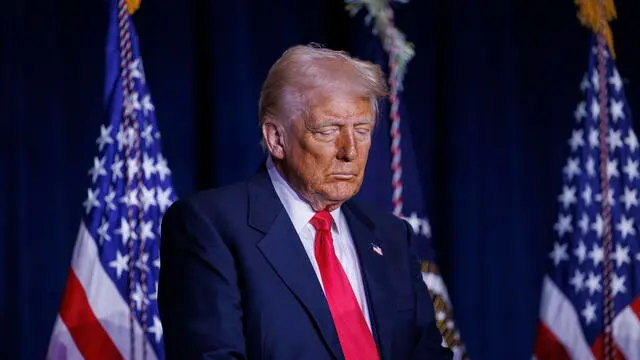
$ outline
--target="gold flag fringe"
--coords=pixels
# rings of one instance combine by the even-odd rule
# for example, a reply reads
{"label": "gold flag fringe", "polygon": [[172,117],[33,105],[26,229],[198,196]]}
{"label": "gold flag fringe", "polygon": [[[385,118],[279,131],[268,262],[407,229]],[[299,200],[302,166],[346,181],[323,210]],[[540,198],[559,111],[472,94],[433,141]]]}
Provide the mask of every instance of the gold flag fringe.
{"label": "gold flag fringe", "polygon": [[128,11],[130,15],[132,15],[138,10],[140,6],[141,0],[126,0],[127,4]]}
{"label": "gold flag fringe", "polygon": [[[579,9],[577,16],[583,26],[587,27],[597,34],[602,31],[608,45],[611,54],[615,59],[615,53],[613,43],[613,37],[609,22],[617,17],[616,9],[613,0],[574,0]],[[599,11],[601,6],[602,6],[603,11]]]}

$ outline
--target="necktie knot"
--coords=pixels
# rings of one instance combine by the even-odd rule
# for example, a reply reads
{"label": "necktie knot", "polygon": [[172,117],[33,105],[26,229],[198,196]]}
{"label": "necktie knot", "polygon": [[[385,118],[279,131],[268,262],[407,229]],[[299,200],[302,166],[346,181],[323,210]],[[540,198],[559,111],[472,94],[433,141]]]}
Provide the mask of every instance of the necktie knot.
{"label": "necktie knot", "polygon": [[318,231],[325,230],[329,230],[331,229],[332,219],[331,215],[328,211],[324,210],[323,211],[317,212],[313,217],[310,222],[314,228]]}

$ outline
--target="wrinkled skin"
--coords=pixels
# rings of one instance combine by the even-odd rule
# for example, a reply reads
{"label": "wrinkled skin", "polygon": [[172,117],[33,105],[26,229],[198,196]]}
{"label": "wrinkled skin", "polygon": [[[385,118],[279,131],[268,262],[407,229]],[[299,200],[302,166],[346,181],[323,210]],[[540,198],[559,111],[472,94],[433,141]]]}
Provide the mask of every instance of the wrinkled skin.
{"label": "wrinkled skin", "polygon": [[368,157],[375,120],[371,104],[367,98],[344,94],[338,92],[321,97],[314,102],[307,117],[285,123],[269,119],[262,124],[267,146],[279,171],[297,193],[308,202],[315,211],[325,210],[332,211],[357,193],[361,186]]}

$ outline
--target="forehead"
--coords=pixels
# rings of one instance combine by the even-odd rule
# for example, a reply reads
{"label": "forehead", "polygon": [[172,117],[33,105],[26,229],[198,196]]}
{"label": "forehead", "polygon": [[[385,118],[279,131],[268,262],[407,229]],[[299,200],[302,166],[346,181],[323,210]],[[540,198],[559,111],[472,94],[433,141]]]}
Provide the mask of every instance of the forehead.
{"label": "forehead", "polygon": [[335,119],[366,118],[373,120],[373,109],[371,101],[366,97],[341,94],[329,94],[326,96],[320,97],[311,105],[311,117],[319,120],[324,119],[331,118]]}

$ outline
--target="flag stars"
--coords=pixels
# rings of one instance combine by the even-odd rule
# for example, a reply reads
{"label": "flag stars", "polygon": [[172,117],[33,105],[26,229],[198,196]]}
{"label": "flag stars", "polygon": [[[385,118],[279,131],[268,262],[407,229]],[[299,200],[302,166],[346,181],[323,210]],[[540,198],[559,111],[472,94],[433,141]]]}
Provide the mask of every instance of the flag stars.
{"label": "flag stars", "polygon": [[625,119],[624,110],[623,112],[624,106],[623,101],[619,101],[615,99],[611,99],[610,111],[613,121],[614,122],[616,122],[620,119]]}
{"label": "flag stars", "polygon": [[574,176],[576,176],[580,174],[579,160],[578,158],[568,158],[567,163],[563,169],[563,171],[569,180],[572,180]]}
{"label": "flag stars", "polygon": [[115,181],[114,182],[123,177],[122,168],[124,164],[125,163],[121,160],[120,160],[118,155],[116,155],[113,164],[111,165],[112,177],[112,181]]}
{"label": "flag stars", "polygon": [[105,207],[109,210],[114,211],[112,210],[116,210],[116,207],[113,201],[115,199],[116,193],[113,188],[110,188],[110,190],[108,194],[106,195],[104,199],[105,203]]}
{"label": "flag stars", "polygon": [[589,229],[589,218],[587,214],[585,213],[583,213],[581,218],[578,224],[581,230],[583,235],[587,233]]}
{"label": "flag stars", "polygon": [[619,276],[615,273],[614,272],[612,280],[611,285],[612,296],[614,297],[618,294],[622,294],[626,293],[626,288],[625,283],[626,277],[625,275]]}
{"label": "flag stars", "polygon": [[637,139],[635,132],[631,129],[630,129],[627,136],[624,141],[626,145],[630,148],[631,152],[633,152],[640,146]]}
{"label": "flag stars", "polygon": [[598,91],[599,89],[600,82],[599,78],[599,74],[597,70],[594,70],[592,73],[591,78],[591,82],[595,91]]}
{"label": "flag stars", "polygon": [[139,99],[139,93],[135,91],[129,95],[126,99],[124,103],[125,111],[124,110],[125,116],[133,115],[135,111],[141,110],[141,105]]}
{"label": "flag stars", "polygon": [[110,242],[111,238],[110,235],[108,231],[109,227],[109,223],[108,219],[105,218],[104,217],[100,226],[97,230],[97,232],[99,236],[99,241],[101,246],[102,246],[105,240]]}
{"label": "flag stars", "polygon": [[[142,103],[141,103],[144,115],[144,116],[148,116],[149,113],[154,111],[155,109],[154,105],[152,103],[151,98],[149,94],[146,94],[142,99]],[[151,145],[150,144],[153,140],[147,142],[147,145]]]}
{"label": "flag stars", "polygon": [[596,292],[602,291],[601,280],[601,275],[596,275],[592,272],[590,272],[588,278],[586,282],[586,286],[588,289],[591,296]]}
{"label": "flag stars", "polygon": [[606,171],[608,179],[611,180],[612,177],[619,177],[618,164],[618,159],[614,159],[612,160],[607,162]]}
{"label": "flag stars", "polygon": [[155,289],[154,293],[149,294],[149,299],[152,300],[157,300],[158,290],[158,281],[156,281],[155,284]]}
{"label": "flag stars", "polygon": [[625,205],[625,210],[627,211],[633,206],[638,206],[637,188],[632,190],[626,186],[625,185],[624,194],[620,197],[620,201],[622,201]]}
{"label": "flag stars", "polygon": [[140,271],[145,272],[149,272],[150,270],[149,265],[148,267],[149,254],[145,252],[143,252],[140,256],[135,265]]}
{"label": "flag stars", "polygon": [[579,130],[573,130],[571,139],[569,140],[569,144],[573,152],[574,151],[575,152],[580,146],[584,146],[585,145],[584,138],[584,133],[582,129],[577,129]]}
{"label": "flag stars", "polygon": [[129,259],[129,255],[122,255],[119,250],[117,250],[115,259],[109,262],[110,267],[115,269],[117,278],[120,279],[121,276],[123,272],[127,272],[129,269],[128,265]]}
{"label": "flag stars", "polygon": [[153,142],[154,142],[154,138],[152,134],[153,128],[153,126],[149,124],[149,125],[146,126],[145,130],[141,133],[141,137],[145,140],[146,147],[150,147]]}
{"label": "flag stars", "polygon": [[618,130],[610,129],[608,133],[607,141],[609,145],[611,152],[614,152],[618,147],[621,148],[623,147],[622,135],[620,131],[621,130]]}
{"label": "flag stars", "polygon": [[141,310],[143,303],[146,307],[149,303],[149,299],[146,298],[143,293],[140,283],[136,283],[135,289],[133,293],[131,294],[131,298],[135,303],[136,308],[139,312]]}
{"label": "flag stars", "polygon": [[99,176],[106,175],[105,164],[105,160],[107,159],[103,156],[102,158],[94,157],[94,164],[92,168],[88,172],[92,179],[92,182],[96,182]]}
{"label": "flag stars", "polygon": [[593,148],[597,148],[599,145],[599,132],[595,128],[591,128],[590,130],[588,139],[590,147]]}
{"label": "flag stars", "polygon": [[598,238],[601,238],[603,232],[604,222],[600,214],[596,214],[595,220],[592,224],[591,229],[595,231]]}
{"label": "flag stars", "polygon": [[570,215],[559,214],[558,220],[554,226],[554,228],[558,233],[559,237],[561,237],[566,233],[570,233],[573,231],[572,220],[572,216]]}
{"label": "flag stars", "polygon": [[90,214],[89,213],[93,207],[99,207],[100,205],[98,198],[100,191],[100,189],[93,190],[88,188],[87,193],[87,198],[83,203],[84,208],[85,206],[85,210],[86,214]]}
{"label": "flag stars", "polygon": [[127,244],[130,239],[133,240],[137,239],[137,235],[135,231],[134,232],[135,226],[135,219],[131,225],[130,225],[128,220],[124,217],[121,217],[120,228],[116,229],[114,232],[122,237],[123,244]]}
{"label": "flag stars", "polygon": [[144,153],[142,167],[142,169],[144,173],[145,179],[149,179],[157,170],[156,166],[154,163],[155,159],[151,157],[146,153]]}
{"label": "flag stars", "polygon": [[594,266],[597,267],[604,259],[604,252],[602,247],[601,247],[596,243],[594,243],[593,246],[592,250],[588,253],[589,258],[593,261]]}
{"label": "flag stars", "polygon": [[634,218],[628,218],[627,219],[625,215],[622,215],[621,219],[616,226],[616,230],[618,230],[621,234],[622,241],[623,239],[624,241],[629,234],[633,236],[637,233],[636,232],[634,228]]}
{"label": "flag stars", "polygon": [[157,156],[156,170],[161,181],[164,181],[166,176],[170,175],[172,173],[171,172],[167,165],[167,162],[160,153]]}
{"label": "flag stars", "polygon": [[619,93],[621,91],[623,84],[620,76],[618,70],[614,67],[613,71],[613,75],[608,79],[609,83],[614,86],[615,90]]}
{"label": "flag stars", "polygon": [[595,321],[596,319],[596,305],[587,300],[585,306],[585,307],[581,312],[581,314],[584,318],[585,323],[588,325]]}
{"label": "flag stars", "polygon": [[124,203],[127,207],[134,206],[139,207],[140,203],[138,197],[138,188],[136,188],[128,192],[123,196],[120,198],[120,202]]}
{"label": "flag stars", "polygon": [[629,255],[629,250],[631,249],[627,246],[621,246],[620,244],[616,244],[616,250],[613,256],[615,260],[617,268],[620,268],[622,265],[631,263],[631,259]]}
{"label": "flag stars", "polygon": [[143,85],[145,82],[145,77],[143,69],[142,59],[139,57],[129,63],[128,67],[129,73],[129,78],[132,79],[139,79]]}
{"label": "flag stars", "polygon": [[590,88],[591,86],[587,75],[586,72],[583,76],[583,77],[580,84],[580,90],[584,92]]}
{"label": "flag stars", "polygon": [[590,177],[594,177],[595,175],[595,162],[593,158],[594,157],[589,156],[585,165],[587,172]]}
{"label": "flag stars", "polygon": [[576,191],[575,187],[569,187],[565,185],[563,188],[563,190],[562,194],[558,197],[558,201],[560,201],[563,205],[565,210],[572,204],[576,203],[577,201],[576,195]]}
{"label": "flag stars", "polygon": [[[614,195],[615,190],[614,188],[610,188],[607,194],[607,198],[608,204],[613,205],[615,204],[615,200]],[[602,198],[602,194],[598,194],[595,196],[595,200],[599,202],[602,202],[603,196]]]}
{"label": "flag stars", "polygon": [[141,232],[140,237],[143,241],[156,238],[155,237],[155,235],[153,231],[153,222],[154,221],[151,220],[147,221],[143,221],[141,228]]}
{"label": "flag stars", "polygon": [[151,188],[149,189],[144,186],[140,188],[142,192],[141,199],[143,206],[144,212],[148,211],[151,206],[156,206],[157,204],[155,194],[156,189],[155,188]]}
{"label": "flag stars", "polygon": [[153,324],[152,326],[148,328],[148,332],[154,335],[154,340],[155,338],[156,343],[160,343],[161,339],[162,339],[163,333],[162,325],[160,319],[156,316],[154,314],[153,319]]}
{"label": "flag stars", "polygon": [[159,207],[161,212],[163,212],[170,206],[172,202],[170,198],[171,196],[171,188],[168,188],[163,190],[159,187],[155,189],[157,189],[157,203]]}
{"label": "flag stars", "polygon": [[555,241],[553,250],[549,255],[550,258],[553,259],[554,265],[556,265],[557,266],[560,262],[564,260],[568,260],[569,257],[567,253],[567,246],[569,245],[565,244],[567,243],[561,244]]}
{"label": "flag stars", "polygon": [[118,143],[118,151],[122,151],[125,146],[132,147],[135,143],[136,135],[136,131],[133,127],[129,127],[125,129],[124,125],[121,125],[117,134],[116,135],[116,139]]}
{"label": "flag stars", "polygon": [[601,111],[599,103],[598,103],[596,99],[592,100],[590,109],[592,118],[597,121]]}
{"label": "flag stars", "polygon": [[570,280],[570,284],[573,285],[575,292],[578,293],[583,289],[584,285],[584,274],[577,269],[576,269],[574,273],[574,275]]}
{"label": "flag stars", "polygon": [[591,204],[592,200],[592,191],[591,187],[587,184],[584,189],[581,195],[582,195],[582,198],[586,206],[588,206]]}
{"label": "flag stars", "polygon": [[588,115],[586,111],[586,103],[582,100],[577,106],[574,112],[574,115],[576,122],[581,122],[582,118],[586,118]]}
{"label": "flag stars", "polygon": [[630,181],[632,181],[636,178],[640,178],[640,174],[638,171],[639,162],[635,160],[627,159],[627,163],[626,164],[623,168],[623,172],[626,174]]}
{"label": "flag stars", "polygon": [[97,145],[98,143],[99,151],[102,151],[103,147],[108,144],[113,144],[113,139],[111,135],[112,129],[112,124],[107,127],[103,125],[101,125],[100,131],[100,135],[97,139],[96,141]]}
{"label": "flag stars", "polygon": [[140,168],[140,164],[138,163],[137,159],[133,158],[129,158],[126,163],[127,169],[127,175],[129,179],[135,179],[137,174],[138,174]]}

